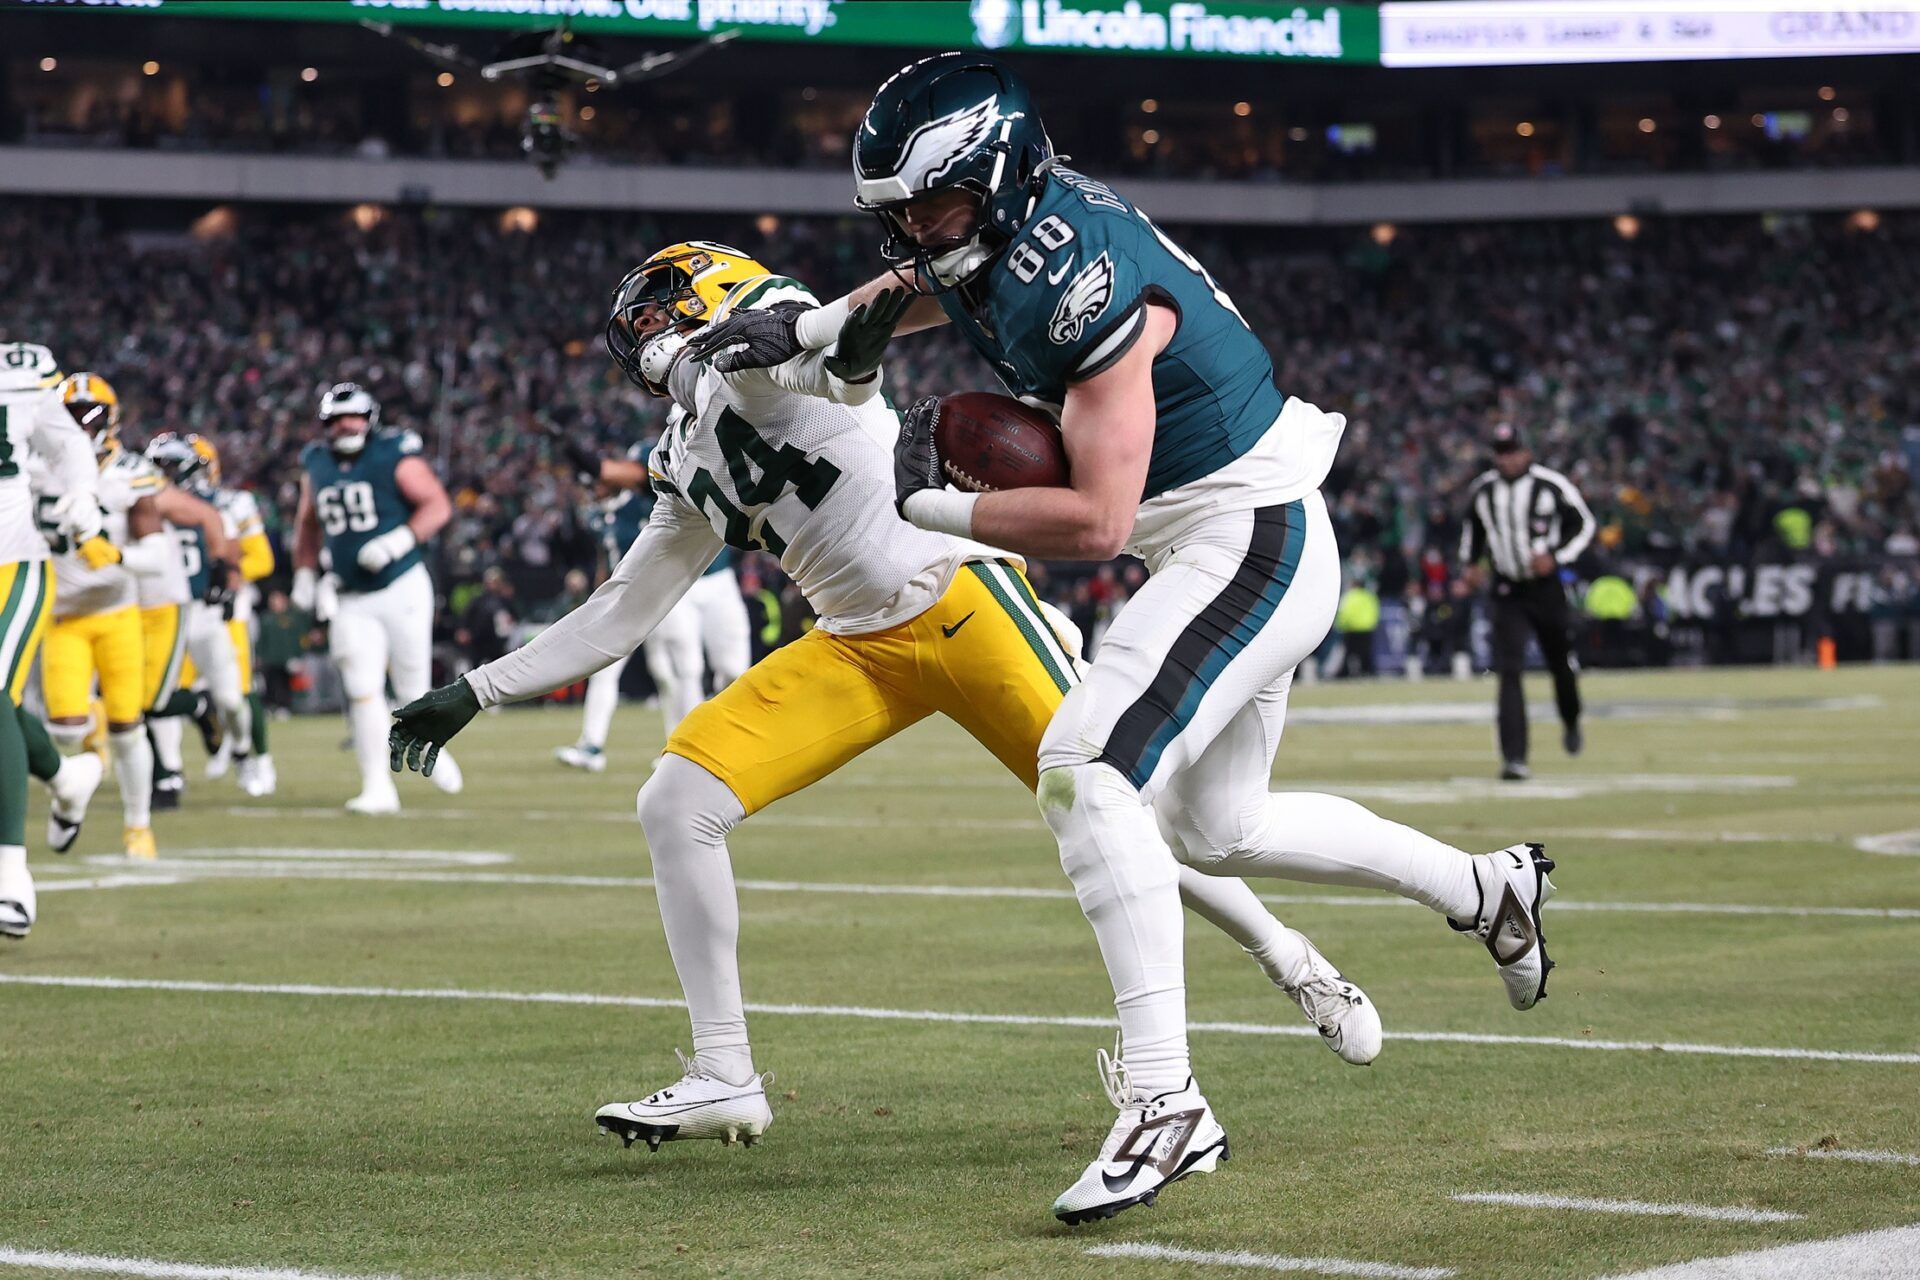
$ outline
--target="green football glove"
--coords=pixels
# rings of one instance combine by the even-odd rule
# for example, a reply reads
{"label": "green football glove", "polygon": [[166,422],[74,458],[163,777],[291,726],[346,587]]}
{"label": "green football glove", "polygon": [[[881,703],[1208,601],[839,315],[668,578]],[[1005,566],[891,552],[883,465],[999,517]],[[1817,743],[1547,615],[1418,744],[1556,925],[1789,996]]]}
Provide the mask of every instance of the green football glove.
{"label": "green football glove", "polygon": [[833,351],[822,362],[827,372],[847,383],[860,383],[869,380],[879,367],[882,357],[895,329],[916,295],[905,289],[889,289],[881,292],[873,300],[854,309],[842,327]]}
{"label": "green football glove", "polygon": [[430,692],[396,711],[390,735],[390,766],[396,772],[413,769],[430,778],[442,747],[472,720],[480,709],[477,697],[464,678]]}

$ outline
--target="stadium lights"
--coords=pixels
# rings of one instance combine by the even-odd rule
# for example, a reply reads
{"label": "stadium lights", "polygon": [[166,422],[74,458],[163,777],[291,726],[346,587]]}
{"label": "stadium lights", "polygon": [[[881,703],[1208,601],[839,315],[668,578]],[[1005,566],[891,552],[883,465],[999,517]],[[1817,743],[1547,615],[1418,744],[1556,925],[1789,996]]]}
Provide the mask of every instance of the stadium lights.
{"label": "stadium lights", "polygon": [[1822,86],[1818,89],[1818,97],[1823,101],[1833,101],[1837,95],[1835,87],[1828,85]]}
{"label": "stadium lights", "polygon": [[1305,142],[1310,134],[1305,127],[1295,126],[1288,130],[1288,137],[1290,141],[1297,142]]}
{"label": "stadium lights", "polygon": [[1252,109],[1251,103],[1243,100],[1235,103],[1233,109],[1234,114],[1238,117],[1244,118],[1250,116]]}
{"label": "stadium lights", "polygon": [[578,112],[578,118],[584,122],[589,122],[593,120],[597,113],[595,108],[591,105],[585,105],[580,108]]}
{"label": "stadium lights", "polygon": [[1516,133],[1523,138],[1529,138],[1533,136],[1535,132],[1535,127],[1533,123],[1529,121],[1521,121],[1516,126]]}
{"label": "stadium lights", "polygon": [[1750,118],[1751,125],[1757,129],[1764,129],[1766,126],[1766,117],[1764,113],[1754,113]]}
{"label": "stadium lights", "polygon": [[157,61],[149,60],[143,64],[142,70],[145,75],[151,77],[157,75],[160,69],[160,65]]}
{"label": "stadium lights", "polygon": [[1641,223],[1639,218],[1630,214],[1620,214],[1613,219],[1613,227],[1617,234],[1623,239],[1631,241],[1637,237],[1641,230]]}
{"label": "stadium lights", "polygon": [[1866,233],[1871,233],[1879,229],[1881,222],[1880,215],[1874,209],[1861,209],[1853,212],[1846,220],[1846,225],[1849,230]]}
{"label": "stadium lights", "polygon": [[764,237],[771,237],[778,232],[780,225],[780,220],[776,215],[769,213],[764,213],[757,216],[754,224],[758,232]]}
{"label": "stadium lights", "polygon": [[1142,141],[1150,146],[1157,145],[1160,140],[1161,136],[1158,130],[1150,128],[1143,131],[1141,135]]}
{"label": "stadium lights", "polygon": [[1140,108],[1143,113],[1151,114],[1157,111],[1159,105],[1157,99],[1152,98],[1148,98],[1141,101]]}
{"label": "stadium lights", "polygon": [[588,93],[595,93],[599,91],[602,86],[600,80],[593,78],[589,78],[584,83],[584,90]]}
{"label": "stadium lights", "polygon": [[1710,130],[1716,130],[1720,128],[1722,124],[1722,118],[1716,114],[1708,114],[1703,121],[1704,127]]}
{"label": "stadium lights", "polygon": [[39,69],[43,72],[51,72],[57,69],[58,63],[56,58],[50,56],[39,59]]}
{"label": "stadium lights", "polygon": [[369,231],[384,221],[387,216],[387,210],[378,204],[368,203],[354,205],[348,212],[349,221],[359,230],[363,232]]}
{"label": "stadium lights", "polygon": [[1370,231],[1370,236],[1374,243],[1382,247],[1390,246],[1397,236],[1397,227],[1391,222],[1381,222],[1373,225]]}
{"label": "stadium lights", "polygon": [[443,71],[436,78],[437,85],[444,89],[452,86],[455,80],[454,76],[451,72]]}
{"label": "stadium lights", "polygon": [[530,234],[537,229],[539,218],[535,210],[526,206],[514,206],[503,211],[499,220],[499,229],[504,234],[521,233]]}
{"label": "stadium lights", "polygon": [[1845,107],[1837,107],[1833,109],[1832,118],[1835,124],[1844,126],[1850,121],[1850,112]]}
{"label": "stadium lights", "polygon": [[1638,130],[1644,134],[1650,134],[1654,132],[1657,126],[1655,121],[1650,117],[1643,117],[1638,122]]}
{"label": "stadium lights", "polygon": [[231,205],[217,205],[189,225],[189,234],[197,240],[206,241],[231,237],[238,229],[238,214]]}
{"label": "stadium lights", "polygon": [[300,73],[300,79],[306,83],[314,83],[318,78],[318,72],[316,68],[310,66],[302,69]]}

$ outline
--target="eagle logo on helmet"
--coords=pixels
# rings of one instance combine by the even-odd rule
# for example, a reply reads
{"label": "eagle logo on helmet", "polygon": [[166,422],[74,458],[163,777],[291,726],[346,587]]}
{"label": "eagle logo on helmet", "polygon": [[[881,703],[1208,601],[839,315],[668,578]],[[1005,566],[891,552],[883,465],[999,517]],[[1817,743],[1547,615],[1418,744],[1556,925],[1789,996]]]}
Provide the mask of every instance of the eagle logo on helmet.
{"label": "eagle logo on helmet", "polygon": [[897,179],[907,194],[917,193],[935,185],[958,164],[986,142],[999,118],[999,96],[995,94],[976,104],[932,121],[915,131],[903,148]]}

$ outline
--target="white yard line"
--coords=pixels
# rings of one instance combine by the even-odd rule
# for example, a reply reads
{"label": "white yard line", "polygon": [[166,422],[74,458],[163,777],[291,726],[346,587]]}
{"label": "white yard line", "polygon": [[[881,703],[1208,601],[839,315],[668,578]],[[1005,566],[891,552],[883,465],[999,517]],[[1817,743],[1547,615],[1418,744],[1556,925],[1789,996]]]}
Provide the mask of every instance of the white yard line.
{"label": "white yard line", "polygon": [[[203,993],[446,1000],[663,1009],[684,1008],[683,1002],[672,998],[585,993],[253,983],[0,973],[0,985]],[[1683,1055],[1920,1066],[1920,1053],[1729,1045],[1446,1032],[1387,1032],[1386,1039],[1410,1042],[1543,1047],[1608,1052],[1654,1052]],[[890,1021],[1003,1026],[1046,1026],[1111,1030],[1116,1022],[1106,1017],[1002,1014],[880,1008],[864,1006],[748,1003],[747,1011],[774,1016],[834,1017]],[[1318,1038],[1311,1026],[1230,1022],[1194,1022],[1189,1030],[1240,1035]]]}
{"label": "white yard line", "polygon": [[1615,1280],[1848,1280],[1920,1280],[1920,1226],[1908,1226],[1771,1248],[1736,1255],[1698,1259],[1636,1272]]}
{"label": "white yard line", "polygon": [[[265,878],[532,886],[654,889],[655,879],[646,877],[499,872],[411,871],[354,868],[278,861],[279,850],[261,848],[259,861],[249,862],[233,856],[202,860],[199,850],[188,850],[156,864],[167,872],[187,872],[190,876],[167,875],[163,883],[180,883],[189,878]],[[1837,906],[1787,906],[1767,904],[1592,901],[1555,896],[1552,911],[1749,916],[1807,918],[1920,919],[1920,908]],[[866,896],[939,897],[971,899],[1075,900],[1072,889],[1025,886],[830,882],[746,879],[735,882],[741,891]],[[1260,894],[1261,901],[1279,905],[1354,908],[1406,907],[1419,905],[1390,895]],[[112,887],[141,882],[141,877],[130,874],[60,887]],[[376,851],[366,851],[368,861],[384,856]],[[120,865],[118,858],[102,859],[102,864]]]}
{"label": "white yard line", "polygon": [[119,1276],[149,1277],[158,1280],[399,1280],[391,1276],[344,1276],[338,1274],[277,1267],[227,1266],[168,1262],[163,1260],[17,1249],[0,1246],[0,1266],[31,1268],[48,1271]]}
{"label": "white yard line", "polygon": [[71,879],[49,879],[40,873],[36,873],[36,887],[40,894],[63,890],[84,890],[175,885],[187,882],[187,877],[166,875],[127,874]]}
{"label": "white yard line", "polygon": [[1790,1156],[1820,1160],[1836,1160],[1846,1162],[1920,1167],[1920,1155],[1884,1150],[1853,1150],[1812,1147],[1777,1147],[1768,1149],[1767,1154],[1778,1156]]}
{"label": "white yard line", "polygon": [[1457,1202],[1521,1208],[1582,1211],[1624,1215],[1678,1217],[1707,1220],[1764,1223],[1795,1221],[1804,1219],[1801,1213],[1734,1206],[1725,1207],[1683,1203],[1655,1203],[1632,1200],[1574,1197],[1532,1193],[1458,1193],[1448,1197]]}
{"label": "white yard line", "polygon": [[1453,1269],[1444,1267],[1415,1267],[1345,1259],[1308,1257],[1300,1258],[1240,1251],[1214,1251],[1136,1242],[1124,1242],[1093,1246],[1085,1250],[1088,1255],[1101,1258],[1167,1261],[1294,1273],[1366,1278],[1370,1280],[1444,1280],[1457,1274]]}

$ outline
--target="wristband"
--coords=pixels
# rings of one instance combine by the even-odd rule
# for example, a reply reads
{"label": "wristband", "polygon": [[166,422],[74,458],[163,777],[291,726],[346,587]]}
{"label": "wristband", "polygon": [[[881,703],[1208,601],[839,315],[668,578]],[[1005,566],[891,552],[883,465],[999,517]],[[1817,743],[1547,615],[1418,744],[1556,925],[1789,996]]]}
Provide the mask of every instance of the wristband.
{"label": "wristband", "polygon": [[794,330],[795,338],[804,348],[811,350],[824,350],[834,345],[851,312],[849,298],[844,296],[831,303],[803,312],[796,321]]}
{"label": "wristband", "polygon": [[948,489],[925,489],[909,495],[903,505],[903,513],[910,522],[919,528],[964,538],[972,538],[973,509],[981,494]]}

